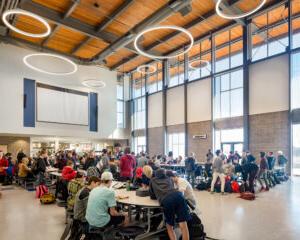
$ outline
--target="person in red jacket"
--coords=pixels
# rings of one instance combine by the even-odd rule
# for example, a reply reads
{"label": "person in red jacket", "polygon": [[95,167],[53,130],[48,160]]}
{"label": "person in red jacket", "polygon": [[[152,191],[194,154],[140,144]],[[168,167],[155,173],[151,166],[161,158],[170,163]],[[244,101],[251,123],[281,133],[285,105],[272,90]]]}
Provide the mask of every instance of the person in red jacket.
{"label": "person in red jacket", "polygon": [[9,165],[9,163],[7,159],[7,158],[4,157],[4,154],[1,150],[0,153],[0,181],[3,182],[5,178],[6,174],[6,171]]}
{"label": "person in red jacket", "polygon": [[67,181],[70,181],[76,177],[77,173],[78,172],[73,169],[74,166],[72,161],[68,161],[66,166],[63,168],[62,173],[62,178]]}
{"label": "person in red jacket", "polygon": [[132,179],[133,177],[133,172],[136,165],[136,163],[135,158],[129,153],[131,152],[129,147],[125,148],[124,154],[120,159],[120,173],[121,181],[127,181]]}

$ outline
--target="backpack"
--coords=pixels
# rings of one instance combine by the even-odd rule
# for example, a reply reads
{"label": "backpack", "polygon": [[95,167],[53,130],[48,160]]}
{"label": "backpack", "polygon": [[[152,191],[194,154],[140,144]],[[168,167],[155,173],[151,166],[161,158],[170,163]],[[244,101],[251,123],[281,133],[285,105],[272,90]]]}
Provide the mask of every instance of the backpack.
{"label": "backpack", "polygon": [[209,189],[207,187],[207,183],[203,181],[201,181],[196,187],[198,190],[203,191]]}
{"label": "backpack", "polygon": [[41,204],[50,204],[54,203],[56,199],[55,200],[55,196],[51,193],[45,193],[44,195],[40,197],[40,200]]}
{"label": "backpack", "polygon": [[237,193],[241,192],[240,191],[240,187],[237,181],[232,181],[231,186],[232,192]]}
{"label": "backpack", "polygon": [[84,185],[82,181],[75,179],[71,180],[68,185],[68,190],[69,196],[67,200],[67,203],[68,209],[73,209],[75,202],[76,195],[79,191]]}
{"label": "backpack", "polygon": [[205,240],[206,236],[206,234],[204,231],[204,227],[201,220],[197,215],[197,214],[193,212],[190,214],[191,218],[187,223],[189,231],[190,237],[190,239],[194,239]]}
{"label": "backpack", "polygon": [[230,181],[226,181],[225,186],[225,192],[229,193],[233,193],[232,192],[231,182]]}
{"label": "backpack", "polygon": [[250,192],[243,192],[242,194],[241,192],[240,198],[241,198],[245,200],[255,200],[256,197],[254,196],[256,195]]}
{"label": "backpack", "polygon": [[36,187],[36,198],[41,198],[41,197],[49,192],[48,188],[44,185],[40,185]]}

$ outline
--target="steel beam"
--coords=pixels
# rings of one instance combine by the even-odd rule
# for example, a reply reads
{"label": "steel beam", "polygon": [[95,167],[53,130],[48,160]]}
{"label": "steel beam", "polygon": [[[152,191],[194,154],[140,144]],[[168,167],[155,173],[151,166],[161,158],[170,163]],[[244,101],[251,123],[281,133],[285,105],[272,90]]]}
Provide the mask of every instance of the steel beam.
{"label": "steel beam", "polygon": [[[115,11],[114,9],[113,13],[104,20],[102,21],[98,27],[96,27],[96,31],[99,32],[103,31],[106,27],[114,21],[114,19],[121,15],[121,14],[131,6],[134,1],[135,0],[125,0]],[[82,47],[88,43],[92,39],[91,37],[87,37],[85,40],[78,45],[72,50],[72,54],[74,54]]]}
{"label": "steel beam", "polygon": [[126,46],[127,44],[131,43],[136,35],[137,34],[149,26],[152,26],[159,23],[171,15],[175,13],[173,12],[178,12],[187,7],[190,6],[190,0],[175,0],[171,2],[166,4],[147,18],[145,19],[126,33],[125,35],[119,38],[103,51],[95,56],[93,60],[96,61],[102,61],[108,56],[112,54],[112,51],[116,51],[121,48]]}
{"label": "steel beam", "polygon": [[[215,9],[212,10],[206,13],[202,16],[200,16],[183,26],[184,29],[189,29],[194,27],[208,20],[208,18],[209,18],[215,15]],[[176,31],[167,35],[160,40],[158,40],[150,44],[149,46],[145,47],[145,51],[147,51],[147,52],[161,44],[161,43],[169,41],[174,38],[178,36],[181,32]],[[111,67],[112,70],[114,70],[128,61],[124,59],[122,60]],[[129,57],[132,60],[141,55],[138,54],[134,54]],[[231,6],[239,1],[240,0],[235,0],[231,2],[229,6]]]}

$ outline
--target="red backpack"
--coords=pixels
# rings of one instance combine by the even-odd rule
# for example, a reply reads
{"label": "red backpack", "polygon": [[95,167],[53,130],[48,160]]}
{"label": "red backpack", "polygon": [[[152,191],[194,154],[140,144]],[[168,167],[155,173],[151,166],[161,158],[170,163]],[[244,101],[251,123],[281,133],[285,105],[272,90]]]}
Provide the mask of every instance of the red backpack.
{"label": "red backpack", "polygon": [[237,181],[233,181],[231,184],[232,192],[235,193],[240,193],[240,189],[239,185]]}
{"label": "red backpack", "polygon": [[48,188],[44,185],[40,185],[36,187],[36,198],[40,198],[45,194],[49,192]]}

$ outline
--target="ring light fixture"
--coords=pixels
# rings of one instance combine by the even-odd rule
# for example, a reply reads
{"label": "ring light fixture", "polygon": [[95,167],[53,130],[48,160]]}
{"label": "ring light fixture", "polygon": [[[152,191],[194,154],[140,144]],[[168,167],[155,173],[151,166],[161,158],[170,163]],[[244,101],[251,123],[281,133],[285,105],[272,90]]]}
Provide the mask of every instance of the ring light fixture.
{"label": "ring light fixture", "polygon": [[[142,65],[138,67],[137,67],[136,71],[142,74],[150,74],[155,73],[157,69],[156,68],[154,65],[146,64],[147,65]],[[145,70],[148,68],[148,71]]]}
{"label": "ring light fixture", "polygon": [[189,63],[189,68],[192,69],[200,69],[198,68],[193,66],[193,63],[197,62],[201,63],[205,63],[205,67],[208,67],[210,63],[208,62],[210,61],[199,59],[195,59],[197,60],[194,60],[190,62]]}
{"label": "ring light fixture", "polygon": [[220,6],[224,0],[218,0],[215,7],[216,11],[217,14],[221,17],[227,19],[238,19],[246,17],[253,14],[254,13],[263,7],[267,0],[261,0],[260,4],[257,7],[250,11],[244,13],[233,15],[224,13],[221,9]]}
{"label": "ring light fixture", "polygon": [[[35,54],[30,54],[25,56],[23,59],[24,64],[28,67],[36,71],[47,74],[61,76],[66,75],[70,75],[76,72],[78,69],[77,65],[74,62],[67,58],[59,55],[48,53],[33,53]],[[73,69],[71,71],[67,72],[53,72],[42,69],[35,66],[28,62],[30,61],[28,61],[30,58],[39,57],[37,56],[53,57],[64,61],[71,65]]]}
{"label": "ring light fixture", "polygon": [[[8,10],[3,13],[2,18],[3,23],[10,29],[18,33],[29,37],[38,38],[43,38],[48,36],[51,32],[51,28],[49,24],[41,17],[37,15],[30,12],[25,11],[20,9],[11,9],[13,10]],[[31,33],[24,31],[23,31],[18,28],[17,28],[10,23],[9,22],[7,18],[9,16],[14,14],[24,15],[33,18],[41,23],[46,27],[46,31],[43,33]]]}
{"label": "ring light fixture", "polygon": [[[191,33],[185,29],[177,26],[169,25],[165,25],[167,26],[156,26],[147,28],[141,32],[137,35],[134,41],[134,46],[135,48],[140,54],[149,58],[156,59],[169,59],[177,57],[186,53],[191,49],[194,43],[194,39]],[[147,53],[140,48],[138,44],[139,39],[145,34],[156,30],[160,30],[163,29],[174,30],[179,31],[187,35],[190,40],[190,45],[182,52],[181,53],[167,56],[162,56],[154,55]]]}
{"label": "ring light fixture", "polygon": [[103,82],[103,81],[95,79],[87,79],[82,82],[82,83],[85,87],[98,89],[103,88],[107,85]]}

